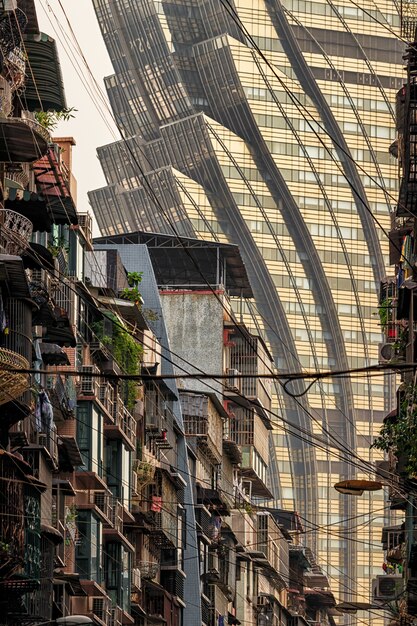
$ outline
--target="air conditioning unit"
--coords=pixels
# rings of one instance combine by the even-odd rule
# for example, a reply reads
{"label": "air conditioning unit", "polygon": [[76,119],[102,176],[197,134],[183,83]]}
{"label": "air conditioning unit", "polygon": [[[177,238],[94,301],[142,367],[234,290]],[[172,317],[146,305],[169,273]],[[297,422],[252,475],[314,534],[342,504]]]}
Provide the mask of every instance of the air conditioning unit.
{"label": "air conditioning unit", "polygon": [[219,557],[217,553],[218,552],[209,552],[208,555],[208,573],[212,575],[220,575]]}
{"label": "air conditioning unit", "polygon": [[80,389],[81,395],[95,395],[97,387],[98,379],[93,375],[101,373],[96,365],[83,365],[81,369],[82,373],[80,383]]}
{"label": "air conditioning unit", "polygon": [[236,369],[232,368],[228,368],[227,370],[227,374],[228,378],[226,380],[226,384],[228,388],[234,391],[240,391],[241,387],[240,385],[241,381],[238,377],[241,373]]}
{"label": "air conditioning unit", "polygon": [[110,620],[110,610],[109,599],[106,597],[89,597],[90,605],[90,610],[99,620],[105,624],[109,624]]}
{"label": "air conditioning unit", "polygon": [[397,599],[404,589],[404,580],[402,576],[398,575],[382,575],[372,580],[373,601],[391,601]]}
{"label": "air conditioning unit", "polygon": [[390,363],[396,356],[396,347],[394,343],[379,343],[379,364]]}

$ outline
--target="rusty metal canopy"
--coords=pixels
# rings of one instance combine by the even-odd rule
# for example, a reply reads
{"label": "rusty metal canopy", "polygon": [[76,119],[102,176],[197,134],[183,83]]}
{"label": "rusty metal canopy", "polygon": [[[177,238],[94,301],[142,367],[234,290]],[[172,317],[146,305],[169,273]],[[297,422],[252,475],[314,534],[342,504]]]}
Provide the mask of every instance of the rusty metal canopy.
{"label": "rusty metal canopy", "polygon": [[147,245],[158,286],[176,289],[210,288],[218,284],[219,272],[227,292],[231,295],[251,298],[253,295],[243,260],[240,254],[239,248],[235,245],[170,235],[137,231],[118,235],[101,237],[94,240],[94,245],[99,248],[101,244],[110,245],[142,244]]}
{"label": "rusty metal canopy", "polygon": [[26,163],[31,163],[41,158],[46,154],[50,139],[47,135],[47,131],[34,121],[21,118],[0,118],[0,161],[7,163],[11,162]]}

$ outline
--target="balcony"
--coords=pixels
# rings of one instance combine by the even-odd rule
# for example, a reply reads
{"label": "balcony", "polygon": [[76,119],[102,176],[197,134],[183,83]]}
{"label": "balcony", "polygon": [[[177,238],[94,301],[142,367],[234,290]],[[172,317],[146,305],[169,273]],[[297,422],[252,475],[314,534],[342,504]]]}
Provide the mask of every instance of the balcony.
{"label": "balcony", "polygon": [[82,510],[92,510],[106,525],[111,527],[113,511],[112,512],[113,497],[110,491],[91,489],[92,490],[81,491],[79,492],[77,504],[77,509]]}
{"label": "balcony", "polygon": [[121,439],[130,450],[134,452],[136,445],[136,422],[131,414],[126,407],[120,396],[116,396],[113,406],[113,423],[104,425],[104,430],[105,436],[109,439]]}
{"label": "balcony", "polygon": [[20,214],[8,209],[0,209],[0,252],[9,255],[19,256],[28,248],[33,229],[32,222],[28,219]]}
{"label": "balcony", "polygon": [[212,540],[218,539],[220,535],[220,530],[215,526],[214,521],[213,514],[202,504],[196,504],[195,507],[195,517],[197,528],[198,534],[205,536],[207,544]]}
{"label": "balcony", "polygon": [[242,549],[249,551],[251,551],[256,544],[257,540],[257,534],[256,523],[250,514],[243,510],[232,510],[232,530],[235,535],[238,542]]}
{"label": "balcony", "polygon": [[[261,407],[270,408],[271,400],[271,381],[266,378],[256,378],[260,374],[267,374],[273,366],[273,360],[261,338],[251,334],[243,325],[238,327],[234,325],[224,328],[224,344],[229,352],[229,365],[226,373],[230,376],[226,381],[226,391],[227,395],[241,394],[258,403]],[[238,378],[239,374],[248,375],[248,378]]]}
{"label": "balcony", "polygon": [[54,407],[54,421],[65,420],[73,418],[76,405],[76,393],[74,384],[72,379],[70,376],[65,380],[60,374],[48,376],[47,387],[49,396]]}
{"label": "balcony", "polygon": [[104,410],[105,416],[109,422],[113,422],[114,416],[114,406],[115,402],[114,395],[115,395],[114,388],[110,383],[106,382],[99,382],[98,387],[98,399],[101,406]]}
{"label": "balcony", "polygon": [[21,373],[9,370],[29,369],[29,362],[21,355],[6,348],[0,347],[0,405],[4,404],[16,399],[26,391],[29,387],[29,375],[25,373]]}
{"label": "balcony", "polygon": [[103,529],[103,540],[110,542],[118,542],[122,543],[127,551],[134,552],[135,550],[134,546],[129,542],[124,533],[123,528],[123,517],[124,509],[121,503],[113,496],[110,500],[110,506],[108,511],[110,524],[107,524]]}
{"label": "balcony", "polygon": [[136,476],[137,488],[140,489],[147,484],[152,482],[154,477],[155,471],[155,465],[152,464],[146,461],[134,460],[132,468],[133,472]]}
{"label": "balcony", "polygon": [[181,393],[181,404],[183,412],[185,433],[188,437],[195,437],[199,446],[205,449],[215,462],[219,463],[222,455],[223,423],[223,419],[208,396],[201,394]]}

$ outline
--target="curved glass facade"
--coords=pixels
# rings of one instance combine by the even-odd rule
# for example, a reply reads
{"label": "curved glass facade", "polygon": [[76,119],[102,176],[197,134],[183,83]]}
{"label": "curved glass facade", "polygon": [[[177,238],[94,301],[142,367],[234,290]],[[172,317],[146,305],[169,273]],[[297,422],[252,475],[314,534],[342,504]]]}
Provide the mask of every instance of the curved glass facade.
{"label": "curved glass facade", "polygon": [[[376,220],[388,231],[397,192],[397,164],[387,151],[395,136],[393,112],[396,91],[402,86],[402,43],[394,36],[400,20],[393,2],[371,3],[362,9],[349,1],[265,0],[165,0],[93,0],[115,73],[105,80],[114,113],[127,140],[97,150],[109,186],[88,194],[103,236],[135,230],[156,231],[228,241],[239,245],[256,298],[237,307],[245,322],[265,338],[280,372],[358,368],[377,363],[381,334],[377,309],[379,281],[384,277],[388,243]],[[355,466],[357,456],[371,463],[378,457],[369,447],[384,415],[391,409],[391,379],[381,377],[327,379],[296,399],[277,386],[274,407],[281,507],[298,509],[305,523],[306,542],[316,548],[319,564],[327,571],[338,598],[363,600],[369,596],[371,577],[382,572],[377,547],[387,513],[381,493],[358,500],[336,494],[334,483],[347,477],[368,477],[370,473]],[[293,394],[304,392],[303,382],[288,387]],[[279,415],[295,425],[287,434]]]}

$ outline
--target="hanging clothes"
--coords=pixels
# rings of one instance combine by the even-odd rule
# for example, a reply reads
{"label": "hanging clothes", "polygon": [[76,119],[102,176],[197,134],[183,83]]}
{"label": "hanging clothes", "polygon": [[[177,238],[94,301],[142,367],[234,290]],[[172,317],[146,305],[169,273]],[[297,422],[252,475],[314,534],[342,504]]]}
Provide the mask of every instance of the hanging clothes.
{"label": "hanging clothes", "polygon": [[53,408],[46,391],[43,390],[39,393],[35,408],[35,423],[36,429],[40,432],[49,433],[53,427]]}
{"label": "hanging clothes", "polygon": [[0,294],[0,330],[2,333],[6,333],[5,332],[8,327],[7,318],[2,296],[1,291]]}
{"label": "hanging clothes", "polygon": [[403,269],[405,278],[411,277],[414,263],[414,256],[413,252],[414,248],[414,240],[412,235],[406,235],[403,240],[401,251],[401,257],[400,261]]}

